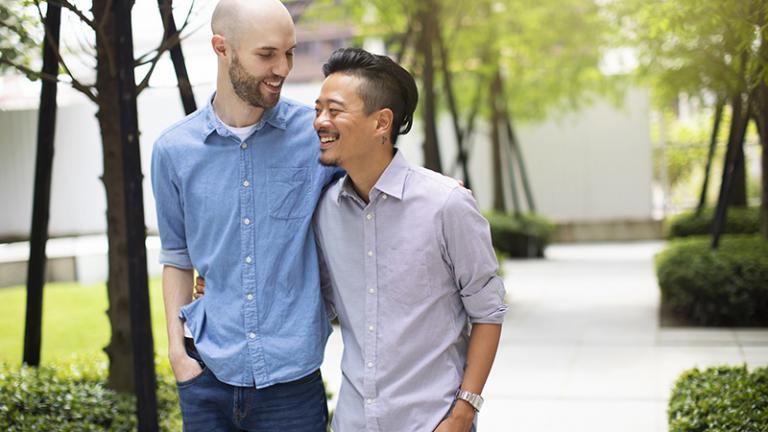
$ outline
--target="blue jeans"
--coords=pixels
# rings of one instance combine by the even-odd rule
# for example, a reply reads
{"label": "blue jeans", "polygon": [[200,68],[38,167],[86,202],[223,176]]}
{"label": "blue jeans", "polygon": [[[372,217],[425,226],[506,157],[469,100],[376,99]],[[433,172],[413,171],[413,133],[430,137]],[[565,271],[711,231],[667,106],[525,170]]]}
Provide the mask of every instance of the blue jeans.
{"label": "blue jeans", "polygon": [[261,389],[233,386],[219,381],[203,363],[192,345],[188,343],[188,353],[200,362],[204,370],[201,374],[187,381],[177,383],[183,422],[185,432],[253,431],[302,432],[326,432],[328,421],[327,403],[323,381],[319,370],[295,381],[277,384]]}

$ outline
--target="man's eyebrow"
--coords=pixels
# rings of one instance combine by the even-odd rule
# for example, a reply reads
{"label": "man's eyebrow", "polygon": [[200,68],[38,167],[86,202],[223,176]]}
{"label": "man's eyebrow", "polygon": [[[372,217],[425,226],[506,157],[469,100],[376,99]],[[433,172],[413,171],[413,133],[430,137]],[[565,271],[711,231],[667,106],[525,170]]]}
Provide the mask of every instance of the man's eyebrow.
{"label": "man's eyebrow", "polygon": [[[268,46],[264,46],[256,48],[258,50],[276,51],[280,50],[276,47]],[[288,51],[293,50],[296,48],[296,45],[294,45],[288,49]]]}
{"label": "man's eyebrow", "polygon": [[[332,99],[327,99],[326,102],[330,104],[330,103],[334,103],[341,106],[341,107],[346,108],[346,106],[343,102],[336,99],[334,99],[330,98]],[[320,99],[316,99],[315,104],[320,104],[322,101]]]}

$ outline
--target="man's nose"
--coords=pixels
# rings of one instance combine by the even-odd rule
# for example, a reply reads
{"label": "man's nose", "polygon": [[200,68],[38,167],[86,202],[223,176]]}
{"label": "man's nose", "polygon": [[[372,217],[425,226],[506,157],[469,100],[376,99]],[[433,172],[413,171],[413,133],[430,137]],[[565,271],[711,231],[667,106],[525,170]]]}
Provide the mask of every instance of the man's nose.
{"label": "man's nose", "polygon": [[287,56],[282,56],[280,60],[273,70],[273,73],[283,78],[287,77],[287,76],[292,68],[292,60]]}
{"label": "man's nose", "polygon": [[317,130],[321,129],[323,126],[327,124],[328,118],[325,110],[322,110],[317,113],[313,122],[313,127]]}

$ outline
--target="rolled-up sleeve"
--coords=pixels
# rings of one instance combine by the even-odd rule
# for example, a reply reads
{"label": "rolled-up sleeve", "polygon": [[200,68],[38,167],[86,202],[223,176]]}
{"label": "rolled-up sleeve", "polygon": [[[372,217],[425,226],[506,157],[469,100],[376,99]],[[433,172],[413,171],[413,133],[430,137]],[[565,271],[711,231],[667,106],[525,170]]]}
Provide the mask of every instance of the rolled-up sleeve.
{"label": "rolled-up sleeve", "polygon": [[468,190],[458,187],[451,192],[442,210],[442,234],[444,258],[452,268],[456,284],[459,289],[461,298],[472,324],[479,323],[502,324],[507,307],[504,302],[505,290],[502,279],[497,275],[498,265],[492,245],[488,222],[481,214],[474,199]]}
{"label": "rolled-up sleeve", "polygon": [[161,250],[159,256],[159,263],[183,269],[189,269],[193,267],[187,247],[183,206],[178,179],[171,160],[161,141],[157,141],[153,148],[151,170],[151,180],[156,207],[158,227],[161,243]]}

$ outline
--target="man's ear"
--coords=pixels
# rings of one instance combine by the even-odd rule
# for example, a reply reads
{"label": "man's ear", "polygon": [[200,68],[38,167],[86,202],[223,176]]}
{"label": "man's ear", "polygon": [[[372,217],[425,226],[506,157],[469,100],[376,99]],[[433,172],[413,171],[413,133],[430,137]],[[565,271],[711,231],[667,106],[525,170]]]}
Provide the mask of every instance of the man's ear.
{"label": "man's ear", "polygon": [[220,35],[214,34],[211,40],[211,44],[214,51],[217,56],[227,56],[229,48],[226,43],[226,38]]}
{"label": "man's ear", "polygon": [[391,109],[387,108],[384,108],[378,111],[377,120],[376,131],[383,136],[388,138],[390,136],[391,130],[393,123],[393,119],[394,115]]}

